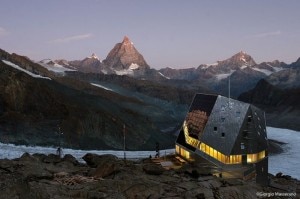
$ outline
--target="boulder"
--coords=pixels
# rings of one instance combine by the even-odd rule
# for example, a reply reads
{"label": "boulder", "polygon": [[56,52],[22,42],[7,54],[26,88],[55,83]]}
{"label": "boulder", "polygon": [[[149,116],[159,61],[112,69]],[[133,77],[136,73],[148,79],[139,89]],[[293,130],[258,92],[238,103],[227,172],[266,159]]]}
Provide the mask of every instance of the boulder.
{"label": "boulder", "polygon": [[100,164],[99,164],[97,168],[95,170],[91,171],[89,175],[97,178],[102,178],[110,176],[110,175],[114,174],[120,170],[118,164],[117,166],[116,162],[104,162]]}
{"label": "boulder", "polygon": [[61,158],[57,155],[53,154],[50,154],[42,161],[46,163],[51,163],[55,164],[61,162]]}
{"label": "boulder", "polygon": [[44,160],[47,156],[47,155],[40,153],[35,153],[31,155],[36,158],[40,161],[43,162]]}
{"label": "boulder", "polygon": [[151,175],[161,175],[164,171],[164,169],[159,165],[152,163],[147,163],[149,164],[144,164],[143,167],[143,171],[148,174]]}
{"label": "boulder", "polygon": [[115,156],[110,154],[100,155],[89,153],[86,154],[86,155],[81,158],[87,163],[87,165],[91,167],[96,168],[99,166],[97,165],[102,165],[103,163],[110,162],[116,162],[118,158]]}
{"label": "boulder", "polygon": [[35,157],[26,152],[19,158],[19,161],[36,161],[39,159]]}
{"label": "boulder", "polygon": [[67,154],[63,157],[62,161],[66,161],[72,163],[74,165],[79,165],[79,163],[75,157],[69,154]]}

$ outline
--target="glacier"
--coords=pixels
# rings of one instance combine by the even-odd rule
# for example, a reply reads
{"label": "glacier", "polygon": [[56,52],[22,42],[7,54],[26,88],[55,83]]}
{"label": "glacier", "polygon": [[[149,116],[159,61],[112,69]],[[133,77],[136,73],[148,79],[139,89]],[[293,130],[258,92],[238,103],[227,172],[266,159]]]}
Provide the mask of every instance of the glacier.
{"label": "glacier", "polygon": [[[300,179],[300,172],[299,168],[300,158],[300,149],[298,146],[300,142],[300,132],[295,131],[287,129],[283,129],[270,127],[267,127],[268,138],[283,142],[288,144],[283,145],[283,153],[269,155],[269,173],[274,174],[281,172],[285,175],[289,175],[295,178]],[[30,154],[37,153],[41,153],[45,154],[56,153],[56,147],[29,146],[8,144],[0,143],[0,159],[10,159],[19,158],[22,154],[26,152]],[[108,150],[79,150],[64,148],[63,150],[63,154],[70,154],[74,156],[79,162],[84,162],[82,158],[86,153],[92,153],[101,155],[106,154],[112,154],[120,158],[124,158],[124,151]],[[154,157],[156,153],[153,149],[153,151],[126,151],[126,158],[131,159],[135,159],[146,158],[150,156]],[[167,149],[159,151],[161,155],[169,155],[175,153],[175,149]]]}

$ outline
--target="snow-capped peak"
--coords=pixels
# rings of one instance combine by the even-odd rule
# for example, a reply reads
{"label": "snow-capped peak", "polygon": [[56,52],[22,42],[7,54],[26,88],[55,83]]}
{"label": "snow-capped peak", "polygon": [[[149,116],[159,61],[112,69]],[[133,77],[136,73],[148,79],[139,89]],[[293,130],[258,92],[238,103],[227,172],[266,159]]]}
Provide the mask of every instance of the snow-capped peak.
{"label": "snow-capped peak", "polygon": [[50,59],[44,59],[39,62],[41,63],[50,65],[54,65],[55,63],[56,62]]}
{"label": "snow-capped peak", "polygon": [[88,58],[96,59],[100,61],[100,59],[98,57],[95,53],[91,53],[93,54],[89,57]]}

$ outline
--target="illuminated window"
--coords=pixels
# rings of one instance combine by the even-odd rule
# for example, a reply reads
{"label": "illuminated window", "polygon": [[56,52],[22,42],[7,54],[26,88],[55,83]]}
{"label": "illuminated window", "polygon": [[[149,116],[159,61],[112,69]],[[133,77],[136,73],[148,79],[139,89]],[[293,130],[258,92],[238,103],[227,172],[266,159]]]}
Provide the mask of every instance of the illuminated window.
{"label": "illuminated window", "polygon": [[247,154],[247,162],[250,163],[254,163],[264,158],[265,156],[265,151],[261,151],[261,152],[254,154]]}

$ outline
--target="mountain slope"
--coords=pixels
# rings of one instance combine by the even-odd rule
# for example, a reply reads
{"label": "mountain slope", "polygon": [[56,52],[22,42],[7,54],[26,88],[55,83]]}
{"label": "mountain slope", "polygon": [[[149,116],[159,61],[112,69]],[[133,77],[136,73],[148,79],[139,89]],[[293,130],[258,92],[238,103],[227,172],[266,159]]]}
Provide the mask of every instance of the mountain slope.
{"label": "mountain slope", "polygon": [[259,107],[266,111],[267,124],[275,127],[286,128],[300,130],[299,124],[300,122],[300,103],[299,105],[300,97],[300,87],[294,88],[287,88],[283,89],[275,85],[273,85],[266,80],[262,78],[255,87],[255,88],[251,90],[240,95],[238,99],[246,102],[254,104]]}
{"label": "mountain slope", "polygon": [[266,78],[266,82],[267,81],[271,84],[276,86],[282,89],[289,89],[296,88],[300,88],[300,67],[296,68],[291,68],[278,72],[274,73]]}
{"label": "mountain slope", "polygon": [[[59,141],[58,138],[58,124],[63,132],[63,140],[64,146],[86,149],[122,149],[123,145],[123,124],[126,124],[126,129],[128,148],[132,150],[139,149],[154,149],[155,142],[159,141],[162,147],[170,147],[174,143],[174,138],[166,134],[162,134],[150,119],[131,108],[145,106],[142,102],[133,98],[123,96],[94,86],[86,82],[79,81],[68,77],[57,77],[45,70],[52,76],[51,80],[42,78],[35,78],[6,64],[0,60],[0,138],[1,142],[6,142],[22,144],[41,145],[57,145]],[[5,53],[0,59],[9,59],[11,62],[15,62],[11,55]],[[40,65],[27,61],[27,68]]]}

